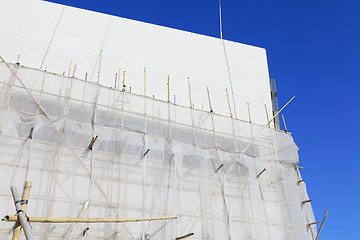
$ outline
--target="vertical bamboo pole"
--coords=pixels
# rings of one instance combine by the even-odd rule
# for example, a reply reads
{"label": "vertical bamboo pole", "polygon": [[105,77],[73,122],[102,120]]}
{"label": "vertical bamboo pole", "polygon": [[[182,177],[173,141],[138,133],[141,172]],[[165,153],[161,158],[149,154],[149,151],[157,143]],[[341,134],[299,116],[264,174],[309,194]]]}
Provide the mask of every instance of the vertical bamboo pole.
{"label": "vertical bamboo pole", "polygon": [[120,87],[120,78],[121,68],[119,68],[118,79],[118,84],[117,89],[121,88]]}
{"label": "vertical bamboo pole", "polygon": [[229,99],[228,90],[226,89],[227,100],[230,114],[230,117],[232,117],[232,114],[231,107]]}
{"label": "vertical bamboo pole", "polygon": [[213,112],[213,109],[212,108],[210,96],[208,87],[207,86],[207,91],[209,104],[210,108],[210,112]]}
{"label": "vertical bamboo pole", "polygon": [[[21,206],[25,214],[26,211],[29,197],[31,188],[32,186],[32,182],[28,181],[26,181],[24,187],[24,189],[22,197],[22,201]],[[21,230],[21,226],[19,222],[16,222],[15,226],[16,226],[13,231],[13,235],[12,239],[14,240],[18,240],[20,238]]]}
{"label": "vertical bamboo pole", "polygon": [[251,124],[251,119],[250,106],[248,101],[247,103],[248,109],[249,121]]}
{"label": "vertical bamboo pole", "polygon": [[19,53],[16,64],[19,65],[20,64],[19,59],[20,59],[20,55]]}
{"label": "vertical bamboo pole", "polygon": [[318,240],[319,235],[324,223],[327,216],[329,210],[327,209],[324,217],[321,224],[318,233],[317,231],[316,239],[314,240]]}
{"label": "vertical bamboo pole", "polygon": [[283,125],[284,123],[285,132],[287,132],[287,128],[286,123],[284,117],[284,115],[282,115]]}
{"label": "vertical bamboo pole", "polygon": [[188,76],[188,80],[189,94],[189,102],[190,106],[191,120],[193,133],[193,137],[194,145],[196,144],[195,132],[193,114],[193,109],[192,105],[191,92],[190,79]]}
{"label": "vertical bamboo pole", "polygon": [[125,83],[125,69],[123,72],[123,84],[122,91],[125,91],[125,86],[126,88]]}
{"label": "vertical bamboo pole", "polygon": [[[269,122],[269,117],[267,108],[266,104],[264,104],[265,108],[266,116],[267,118],[267,122]],[[269,126],[270,128],[270,125]]]}
{"label": "vertical bamboo pole", "polygon": [[71,59],[70,64],[68,73],[68,77],[70,77],[70,74],[72,65],[72,61]]}
{"label": "vertical bamboo pole", "polygon": [[100,57],[99,64],[98,75],[97,82],[99,85],[100,77],[101,66],[102,58],[102,49],[100,52]]}
{"label": "vertical bamboo pole", "polygon": [[189,94],[189,98],[190,108],[192,108],[192,103],[191,94],[190,79],[188,76],[188,80]]}

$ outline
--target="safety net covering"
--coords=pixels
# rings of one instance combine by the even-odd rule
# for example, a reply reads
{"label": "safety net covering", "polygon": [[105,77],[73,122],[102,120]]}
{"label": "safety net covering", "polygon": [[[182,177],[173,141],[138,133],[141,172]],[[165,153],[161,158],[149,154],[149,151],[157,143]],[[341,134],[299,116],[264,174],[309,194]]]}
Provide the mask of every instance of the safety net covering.
{"label": "safety net covering", "polygon": [[[298,149],[290,134],[275,130],[267,126],[262,126],[209,112],[194,109],[81,80],[12,64],[0,63],[0,216],[16,214],[10,188],[13,184],[21,195],[25,181],[31,181],[32,185],[27,212],[27,216],[46,217],[114,218],[132,218],[178,216],[176,219],[125,223],[31,223],[34,239],[76,239],[80,238],[97,239],[175,239],[190,233],[195,233],[188,239],[300,239],[315,239],[316,228],[314,216],[305,185],[298,169]],[[14,222],[1,221],[0,226],[0,239],[10,239]],[[92,148],[88,144],[97,136]]]}

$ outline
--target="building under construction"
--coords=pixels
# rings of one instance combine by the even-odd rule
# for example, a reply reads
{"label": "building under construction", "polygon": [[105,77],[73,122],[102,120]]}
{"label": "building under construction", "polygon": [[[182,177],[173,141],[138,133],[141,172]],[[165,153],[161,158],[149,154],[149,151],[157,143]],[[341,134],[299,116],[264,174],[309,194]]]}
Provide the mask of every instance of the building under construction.
{"label": "building under construction", "polygon": [[3,1],[4,7],[0,9],[0,162],[0,214],[3,220],[0,224],[0,239],[25,239],[21,226],[21,215],[30,226],[28,239],[215,239],[251,239],[294,240],[315,239],[317,234],[316,223],[305,183],[301,176],[297,148],[290,133],[279,129],[279,117],[284,106],[278,109],[274,82],[270,83],[264,49],[224,40],[46,2],[44,1]]}

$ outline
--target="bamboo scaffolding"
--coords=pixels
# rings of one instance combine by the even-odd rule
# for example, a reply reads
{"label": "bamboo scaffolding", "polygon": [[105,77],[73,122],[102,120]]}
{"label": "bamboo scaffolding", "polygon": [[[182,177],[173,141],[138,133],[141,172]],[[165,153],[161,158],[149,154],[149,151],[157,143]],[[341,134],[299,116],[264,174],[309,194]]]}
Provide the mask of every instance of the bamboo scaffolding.
{"label": "bamboo scaffolding", "polygon": [[316,236],[315,240],[319,239],[318,238],[324,223],[327,216],[329,210],[327,209],[321,224]]}
{"label": "bamboo scaffolding", "polygon": [[[159,217],[137,218],[81,218],[59,217],[28,217],[28,222],[54,223],[119,223],[132,222],[151,221],[178,219],[178,216],[165,216],[163,217]],[[15,222],[19,220],[19,217],[14,215],[7,215],[3,218],[8,222]]]}
{"label": "bamboo scaffolding", "polygon": [[[32,182],[28,181],[26,181],[24,187],[24,189],[21,202],[21,206],[25,214],[27,208],[28,202],[29,197],[32,184]],[[16,222],[13,229],[13,235],[12,239],[14,240],[18,240],[20,238],[21,230],[21,226],[19,221],[16,221]]]}
{"label": "bamboo scaffolding", "polygon": [[[91,170],[78,154],[72,145],[57,126],[52,123],[52,124],[56,130],[58,132],[65,142],[70,148],[73,153],[79,161],[80,162],[82,166],[89,175],[93,173],[92,172]],[[23,82],[18,76],[11,68],[1,56],[0,57],[0,58],[6,65],[18,80],[21,84],[23,87],[31,97],[39,108],[44,114],[46,117],[50,119],[49,115],[41,105],[39,102],[33,95]],[[94,182],[96,186],[110,206],[112,206],[112,202],[106,193],[101,186],[96,177],[93,177]],[[135,240],[135,239],[131,233],[125,225],[124,226],[125,228],[131,237]],[[118,214],[113,208],[114,213],[118,216]]]}
{"label": "bamboo scaffolding", "polygon": [[[253,144],[255,140],[261,133],[265,128],[261,128],[259,131],[252,139],[242,151],[240,154],[244,154],[249,147]],[[211,202],[213,198],[222,186],[223,185],[219,184],[218,185],[214,190],[211,195],[209,199],[204,205],[205,208],[210,202]],[[268,126],[283,109],[296,97],[294,96],[277,112],[265,126]],[[235,161],[225,174],[223,179],[224,179],[225,182],[228,178],[228,176],[230,173],[235,167],[237,163]],[[198,217],[197,218],[193,224],[190,231],[193,230],[196,225],[199,221],[202,216],[202,214]]]}
{"label": "bamboo scaffolding", "polygon": [[24,230],[25,236],[27,240],[31,240],[33,239],[30,226],[28,221],[27,220],[27,219],[20,203],[20,198],[15,187],[13,186],[12,185],[11,190],[15,206],[18,216],[14,216],[17,218],[13,221],[15,222],[19,221],[23,230]]}
{"label": "bamboo scaffolding", "polygon": [[251,119],[250,106],[248,101],[247,103],[248,110],[249,120],[250,124],[251,123]]}

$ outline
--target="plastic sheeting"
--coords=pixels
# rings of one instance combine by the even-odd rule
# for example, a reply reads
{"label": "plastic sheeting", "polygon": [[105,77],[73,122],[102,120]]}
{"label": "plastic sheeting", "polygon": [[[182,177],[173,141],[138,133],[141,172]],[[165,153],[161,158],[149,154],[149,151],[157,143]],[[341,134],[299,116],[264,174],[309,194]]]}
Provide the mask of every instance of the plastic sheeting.
{"label": "plastic sheeting", "polygon": [[[15,65],[9,65],[23,83],[22,85],[5,63],[0,63],[0,163],[1,167],[0,182],[0,215],[14,215],[15,210],[9,187],[15,184],[21,195],[25,180],[33,182],[27,212],[28,216],[57,217],[120,218],[178,216],[177,220],[169,220],[129,223],[60,224],[42,223],[32,223],[32,231],[35,239],[172,239],[193,232],[191,239],[315,239],[316,226],[308,224],[315,222],[311,204],[302,202],[309,199],[304,182],[297,182],[302,179],[298,167],[298,149],[290,134],[231,118],[113,89],[76,79]],[[11,237],[13,223],[0,222],[0,238],[7,239]],[[98,136],[92,151],[87,148],[93,136]],[[32,126],[34,130],[32,139],[28,137]],[[82,230],[91,227],[84,237]]]}

